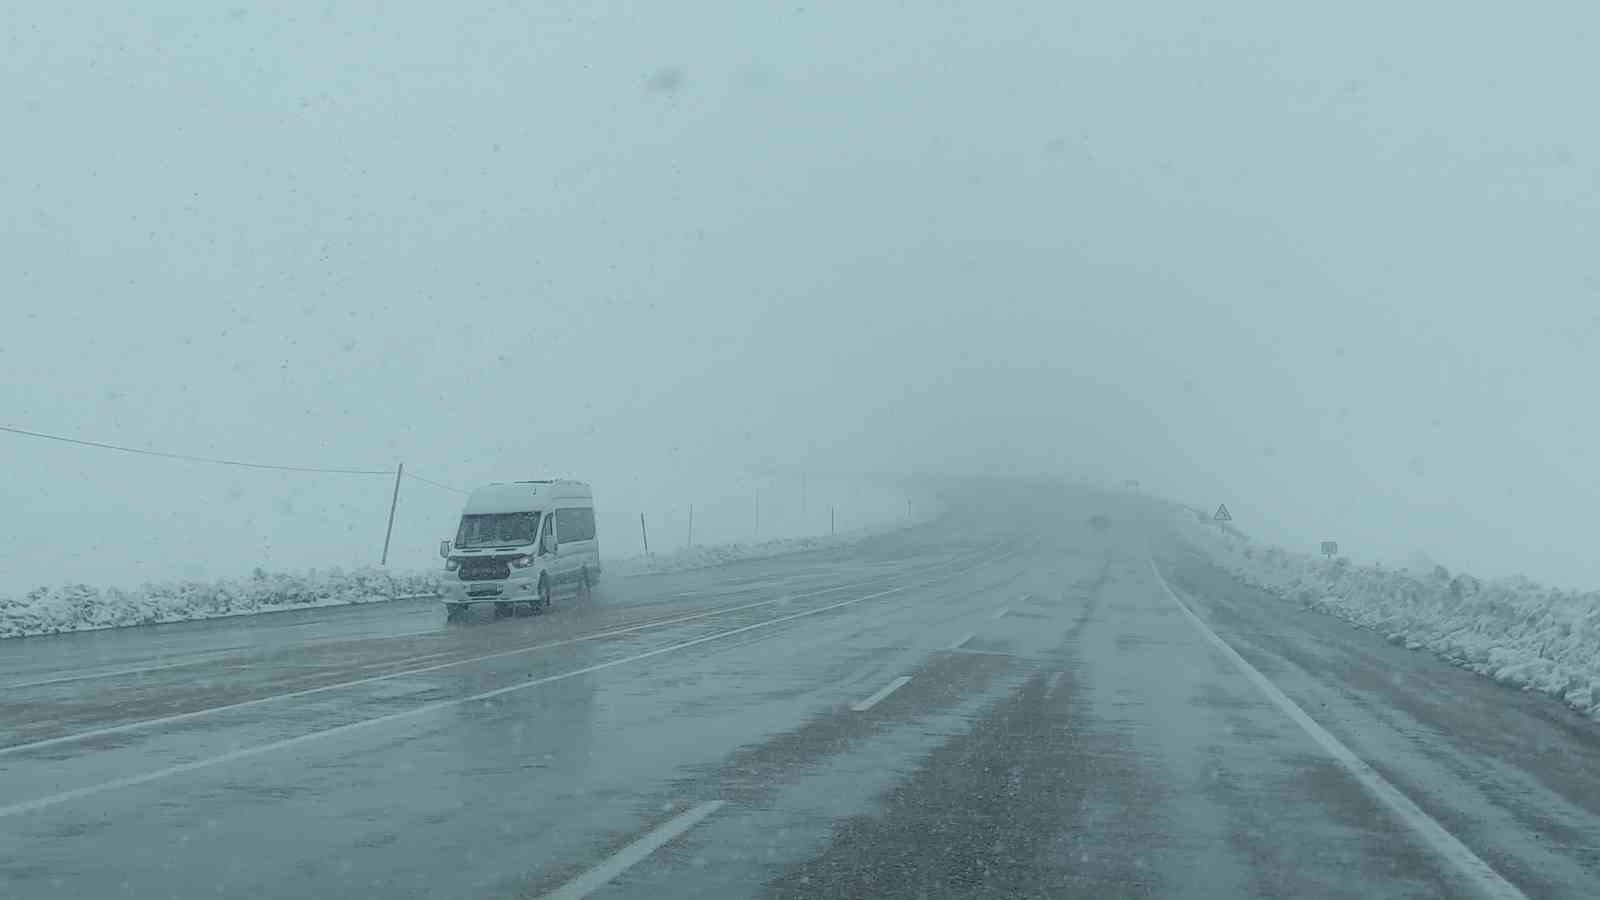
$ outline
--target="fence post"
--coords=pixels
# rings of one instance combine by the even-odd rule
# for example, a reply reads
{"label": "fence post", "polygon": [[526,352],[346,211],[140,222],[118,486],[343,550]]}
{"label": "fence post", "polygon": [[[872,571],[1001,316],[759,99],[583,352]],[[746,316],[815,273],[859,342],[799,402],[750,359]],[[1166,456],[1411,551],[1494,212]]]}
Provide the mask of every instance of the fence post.
{"label": "fence post", "polygon": [[403,474],[403,461],[398,463],[396,473],[384,544],[380,564],[386,567],[388,554],[392,536],[392,531],[396,510],[401,481]]}
{"label": "fence post", "polygon": [[641,533],[643,541],[645,554],[650,555],[649,545],[645,519],[645,514],[641,511],[640,516]]}

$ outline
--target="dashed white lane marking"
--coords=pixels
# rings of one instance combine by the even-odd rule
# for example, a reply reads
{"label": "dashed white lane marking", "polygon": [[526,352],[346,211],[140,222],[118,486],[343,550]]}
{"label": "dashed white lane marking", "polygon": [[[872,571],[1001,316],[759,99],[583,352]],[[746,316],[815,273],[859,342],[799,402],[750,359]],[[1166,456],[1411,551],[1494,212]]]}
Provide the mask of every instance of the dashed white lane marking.
{"label": "dashed white lane marking", "polygon": [[956,650],[961,648],[975,637],[974,633],[969,633],[948,644],[946,650]]}
{"label": "dashed white lane marking", "polygon": [[1057,671],[1050,679],[1045,694],[1045,698],[1048,699],[1052,697],[1058,689],[1065,674],[1065,671]]}
{"label": "dashed white lane marking", "polygon": [[410,709],[344,724],[272,742],[243,748],[144,773],[89,785],[26,801],[0,806],[0,819],[110,791],[135,786],[311,742],[324,738],[430,714],[440,710],[533,688],[649,659],[721,639],[863,603],[869,600],[917,589],[922,584],[909,584],[707,635],[621,658],[462,697],[428,703]]}
{"label": "dashed white lane marking", "polygon": [[998,619],[1005,617],[1010,611],[1008,607],[1002,607],[995,612],[992,617]]}
{"label": "dashed white lane marking", "polygon": [[869,710],[896,691],[910,682],[911,678],[907,676],[899,676],[887,685],[863,700],[851,705],[852,712],[863,712]]}
{"label": "dashed white lane marking", "polygon": [[548,900],[581,900],[613,880],[630,868],[647,858],[659,848],[692,828],[724,805],[724,801],[708,801],[700,804],[664,823],[615,853],[600,864],[544,896]]}
{"label": "dashed white lane marking", "polygon": [[1527,900],[1526,896],[1338,739],[1316,722],[1265,676],[1215,633],[1168,585],[1151,557],[1150,568],[1160,586],[1198,631],[1275,705],[1300,727],[1365,788],[1392,811],[1401,822],[1412,830],[1445,862],[1468,880],[1481,896],[1498,900]]}

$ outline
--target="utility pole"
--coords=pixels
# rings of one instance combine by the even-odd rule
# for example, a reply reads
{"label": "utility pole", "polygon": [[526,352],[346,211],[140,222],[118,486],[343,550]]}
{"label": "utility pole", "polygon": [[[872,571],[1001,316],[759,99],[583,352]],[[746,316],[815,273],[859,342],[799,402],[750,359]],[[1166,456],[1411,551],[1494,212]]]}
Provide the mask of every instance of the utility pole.
{"label": "utility pole", "polygon": [[385,538],[380,565],[386,566],[388,554],[392,536],[392,531],[396,510],[401,481],[403,474],[403,460],[397,464],[397,467]]}
{"label": "utility pole", "polygon": [[830,535],[836,534],[835,521],[835,507],[831,504],[829,508],[830,512]]}
{"label": "utility pole", "polygon": [[694,506],[691,504],[688,511],[688,531],[687,546],[693,548],[693,535],[694,513]]}
{"label": "utility pole", "polygon": [[641,511],[640,516],[641,533],[646,557],[650,554],[647,531],[646,527],[645,514]]}

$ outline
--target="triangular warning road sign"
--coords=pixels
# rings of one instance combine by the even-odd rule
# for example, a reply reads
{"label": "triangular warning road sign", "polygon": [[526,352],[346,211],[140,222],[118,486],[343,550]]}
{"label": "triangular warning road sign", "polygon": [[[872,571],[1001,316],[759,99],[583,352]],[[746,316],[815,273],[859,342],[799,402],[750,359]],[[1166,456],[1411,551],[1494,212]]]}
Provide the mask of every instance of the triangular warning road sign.
{"label": "triangular warning road sign", "polygon": [[1214,520],[1223,522],[1232,521],[1232,517],[1225,504],[1221,504],[1213,516]]}

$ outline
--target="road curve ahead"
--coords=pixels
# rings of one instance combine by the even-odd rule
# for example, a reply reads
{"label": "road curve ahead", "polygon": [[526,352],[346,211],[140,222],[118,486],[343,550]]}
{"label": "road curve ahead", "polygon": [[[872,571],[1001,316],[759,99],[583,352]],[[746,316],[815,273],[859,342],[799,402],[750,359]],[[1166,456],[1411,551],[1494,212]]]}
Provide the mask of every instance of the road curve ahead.
{"label": "road curve ahead", "polygon": [[1240,585],[1172,537],[1169,511],[1147,501],[1055,486],[997,482],[954,489],[943,520],[841,549],[657,577],[607,579],[585,607],[569,601],[544,616],[446,626],[435,604],[411,602],[3,642],[0,657],[0,895],[11,897],[1217,897],[1600,897],[1600,728],[1545,699],[1516,692]]}

